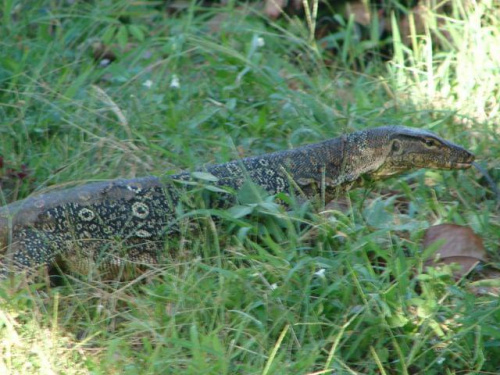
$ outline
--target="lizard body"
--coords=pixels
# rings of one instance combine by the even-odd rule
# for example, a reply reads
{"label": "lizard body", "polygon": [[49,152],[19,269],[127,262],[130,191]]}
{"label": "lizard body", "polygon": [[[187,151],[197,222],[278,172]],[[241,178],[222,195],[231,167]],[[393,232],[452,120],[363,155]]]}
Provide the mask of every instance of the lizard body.
{"label": "lizard body", "polygon": [[[42,265],[49,265],[60,257],[70,271],[86,273],[103,260],[107,270],[122,265],[123,260],[140,263],[156,263],[168,234],[175,230],[176,208],[185,192],[197,184],[196,173],[182,172],[165,178],[149,177],[93,183],[31,197],[0,208],[0,252],[4,257],[0,264],[0,275],[16,270],[29,269]],[[340,192],[355,186],[366,176],[376,181],[414,168],[461,169],[470,167],[474,157],[470,152],[425,130],[393,126],[387,126],[353,133],[319,143],[299,147],[295,149],[256,156],[205,167],[202,171],[208,172],[215,187],[239,190],[246,181],[251,181],[271,194],[297,192],[307,199],[322,198],[328,202]],[[234,195],[222,192],[216,204],[231,205]]]}

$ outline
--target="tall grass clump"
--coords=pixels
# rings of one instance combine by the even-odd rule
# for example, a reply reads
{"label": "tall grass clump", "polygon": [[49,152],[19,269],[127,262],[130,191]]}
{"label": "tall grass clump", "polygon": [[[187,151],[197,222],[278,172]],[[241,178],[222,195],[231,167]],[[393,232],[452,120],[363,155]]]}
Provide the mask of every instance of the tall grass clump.
{"label": "tall grass clump", "polygon": [[410,26],[407,45],[403,44],[397,23],[392,19],[394,35],[394,58],[388,68],[397,95],[402,95],[402,102],[407,101],[420,108],[446,109],[457,112],[457,116],[470,128],[473,123],[486,123],[491,129],[498,120],[500,105],[499,100],[500,94],[499,69],[500,53],[496,47],[500,40],[500,27],[499,22],[500,8],[494,1],[468,2],[454,0],[448,3],[452,10],[451,14],[439,12],[431,7],[421,9],[420,19],[421,32],[417,33],[415,17],[409,17]]}

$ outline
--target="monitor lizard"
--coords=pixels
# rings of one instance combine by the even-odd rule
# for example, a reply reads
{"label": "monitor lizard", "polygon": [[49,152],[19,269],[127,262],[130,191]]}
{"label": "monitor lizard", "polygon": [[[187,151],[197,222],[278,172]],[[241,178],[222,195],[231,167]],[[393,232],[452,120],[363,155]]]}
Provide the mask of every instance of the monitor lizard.
{"label": "monitor lizard", "polygon": [[176,210],[184,194],[195,186],[206,183],[206,176],[219,197],[211,203],[218,207],[226,207],[235,202],[235,195],[222,189],[237,191],[249,180],[272,195],[293,192],[305,199],[321,199],[328,202],[340,193],[360,185],[363,179],[380,180],[416,168],[455,169],[469,168],[475,159],[474,155],[460,146],[445,140],[426,130],[399,126],[384,126],[356,132],[325,141],[296,148],[203,167],[196,172],[187,171],[161,178],[147,177],[88,183],[84,185],[38,195],[7,205],[0,209],[0,263],[0,275],[5,276],[13,271],[30,270],[62,260],[69,272],[86,273],[99,264],[99,271],[112,277],[124,263],[156,263],[165,243],[165,239],[176,230]]}

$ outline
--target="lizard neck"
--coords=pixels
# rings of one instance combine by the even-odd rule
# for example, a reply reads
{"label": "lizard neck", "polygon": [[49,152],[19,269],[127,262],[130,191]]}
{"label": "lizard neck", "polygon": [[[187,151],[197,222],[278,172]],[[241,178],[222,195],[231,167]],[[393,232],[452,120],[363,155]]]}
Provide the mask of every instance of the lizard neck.
{"label": "lizard neck", "polygon": [[377,179],[377,171],[385,164],[389,150],[387,146],[389,141],[387,133],[380,133],[363,131],[346,135],[347,141],[346,151],[344,157],[345,167],[342,174],[346,182],[354,182],[365,177],[372,179]]}
{"label": "lizard neck", "polygon": [[314,161],[311,165],[314,165],[317,170],[324,170],[323,176],[311,176],[310,185],[316,185],[313,187],[309,186],[310,195],[314,195],[314,191],[321,193],[323,201],[327,202],[335,198],[340,194],[353,187],[357,187],[362,186],[367,178],[372,181],[382,178],[375,173],[385,164],[389,150],[387,146],[389,136],[387,132],[361,131],[315,145],[316,151]]}

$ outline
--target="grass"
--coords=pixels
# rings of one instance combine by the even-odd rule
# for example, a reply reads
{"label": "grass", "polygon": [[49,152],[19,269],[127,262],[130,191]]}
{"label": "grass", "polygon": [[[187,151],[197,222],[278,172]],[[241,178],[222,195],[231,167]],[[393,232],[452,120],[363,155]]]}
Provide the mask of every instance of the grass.
{"label": "grass", "polygon": [[[454,12],[431,23],[421,36],[411,35],[411,48],[402,44],[398,32],[393,32],[393,58],[388,62],[378,57],[383,41],[359,42],[351,19],[330,37],[339,48],[333,53],[312,40],[308,23],[294,18],[271,22],[255,13],[229,5],[204,10],[194,3],[176,17],[167,14],[158,3],[114,1],[76,2],[43,1],[19,2],[6,0],[2,3],[0,78],[0,153],[4,160],[2,199],[9,202],[46,189],[86,181],[164,173],[315,142],[350,131],[391,123],[427,128],[475,152],[479,162],[498,180],[500,147],[498,141],[500,70],[498,8],[491,0],[465,6],[454,0]],[[498,373],[500,369],[500,309],[496,295],[473,293],[467,280],[454,281],[450,268],[424,270],[420,243],[425,227],[449,222],[472,227],[484,240],[493,264],[499,264],[500,223],[494,197],[477,171],[441,172],[420,170],[366,189],[351,191],[346,198],[347,210],[319,211],[306,205],[287,212],[271,201],[242,212],[218,213],[224,217],[216,225],[211,217],[200,213],[194,219],[199,229],[168,241],[172,260],[143,279],[115,286],[70,277],[58,288],[43,282],[28,286],[20,280],[0,288],[0,372],[15,374],[134,374],[138,373],[277,374],[427,374]],[[118,59],[105,67],[92,59],[93,45],[100,40],[111,46]],[[6,167],[19,171],[24,163],[29,169],[29,179],[6,178]]]}

